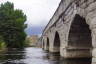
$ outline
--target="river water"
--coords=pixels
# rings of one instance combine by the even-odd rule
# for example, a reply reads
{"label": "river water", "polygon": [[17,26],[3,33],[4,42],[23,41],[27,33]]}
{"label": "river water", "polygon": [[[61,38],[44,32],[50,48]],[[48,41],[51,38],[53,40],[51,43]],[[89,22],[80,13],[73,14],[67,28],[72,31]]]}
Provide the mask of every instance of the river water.
{"label": "river water", "polygon": [[40,48],[36,48],[28,47],[29,48],[21,49],[17,49],[19,50],[13,49],[9,50],[5,52],[0,53],[0,64],[91,64],[91,59],[63,59],[57,54],[49,54],[49,53],[44,51]]}

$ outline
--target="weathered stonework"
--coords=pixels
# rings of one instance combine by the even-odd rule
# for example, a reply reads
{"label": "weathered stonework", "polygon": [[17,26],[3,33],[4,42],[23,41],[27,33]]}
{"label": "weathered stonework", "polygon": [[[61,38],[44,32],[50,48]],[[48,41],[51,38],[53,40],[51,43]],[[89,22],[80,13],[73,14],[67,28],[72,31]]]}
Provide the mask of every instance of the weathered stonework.
{"label": "weathered stonework", "polygon": [[[96,62],[96,0],[61,0],[61,1],[58,8],[51,19],[50,20],[46,27],[45,28],[43,32],[42,39],[44,45],[43,46],[44,50],[49,50],[49,52],[60,52],[60,55],[65,58],[77,58],[88,57],[92,57],[93,59],[92,58],[92,63],[95,64]],[[47,45],[48,43],[47,38],[49,41],[49,45]]]}

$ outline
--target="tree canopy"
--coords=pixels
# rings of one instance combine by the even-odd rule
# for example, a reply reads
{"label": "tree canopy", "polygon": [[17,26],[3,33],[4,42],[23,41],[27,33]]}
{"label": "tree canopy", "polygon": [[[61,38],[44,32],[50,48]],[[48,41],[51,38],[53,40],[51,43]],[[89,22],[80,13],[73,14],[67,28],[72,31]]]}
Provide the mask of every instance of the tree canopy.
{"label": "tree canopy", "polygon": [[26,25],[24,24],[26,20],[26,15],[21,11],[23,10],[15,9],[14,8],[14,4],[10,2],[6,2],[6,3],[0,5],[0,36],[2,36],[4,40],[5,44],[6,42],[7,47],[23,47],[24,46],[24,42],[26,35],[24,31],[24,30],[26,27]]}

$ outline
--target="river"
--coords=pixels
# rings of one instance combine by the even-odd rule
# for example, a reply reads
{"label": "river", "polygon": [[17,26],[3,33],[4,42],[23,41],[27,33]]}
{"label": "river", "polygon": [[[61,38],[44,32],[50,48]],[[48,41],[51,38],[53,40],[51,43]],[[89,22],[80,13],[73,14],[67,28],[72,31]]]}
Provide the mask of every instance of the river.
{"label": "river", "polygon": [[91,59],[63,59],[58,55],[53,54],[49,54],[49,53],[44,51],[40,48],[36,48],[29,47],[22,49],[17,49],[19,50],[15,49],[12,49],[5,52],[0,53],[0,64],[91,64]]}

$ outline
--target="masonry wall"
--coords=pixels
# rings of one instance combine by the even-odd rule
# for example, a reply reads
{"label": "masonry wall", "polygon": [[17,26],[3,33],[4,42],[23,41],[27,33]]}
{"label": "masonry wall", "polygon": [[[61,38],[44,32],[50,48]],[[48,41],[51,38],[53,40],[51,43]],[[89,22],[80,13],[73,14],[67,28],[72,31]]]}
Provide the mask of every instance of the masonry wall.
{"label": "masonry wall", "polygon": [[[93,64],[95,64],[96,60],[96,0],[62,0],[60,3],[59,7],[58,8],[48,24],[45,29],[43,33],[44,38],[43,38],[45,41],[46,44],[46,37],[50,38],[49,39],[49,51],[52,52],[56,52],[56,49],[53,48],[55,48],[54,44],[54,40],[56,31],[59,33],[60,39],[60,54],[62,57],[77,57],[75,56],[80,57],[90,57],[92,52],[93,61],[92,59]],[[71,26],[75,16],[77,15],[75,14],[77,14],[84,18],[86,22],[87,25],[88,23],[88,27],[91,33],[91,35],[89,35],[90,37],[91,44],[90,45],[88,45],[90,48],[80,48],[80,49],[74,46],[75,47],[71,48],[69,46],[69,40],[70,40],[69,38]],[[83,43],[81,43],[82,45],[83,47]],[[85,46],[88,44],[84,44]],[[92,49],[91,46],[91,45],[92,45]],[[45,47],[47,47],[46,45]],[[72,55],[73,52],[73,56]],[[87,53],[89,54],[86,54]]]}

